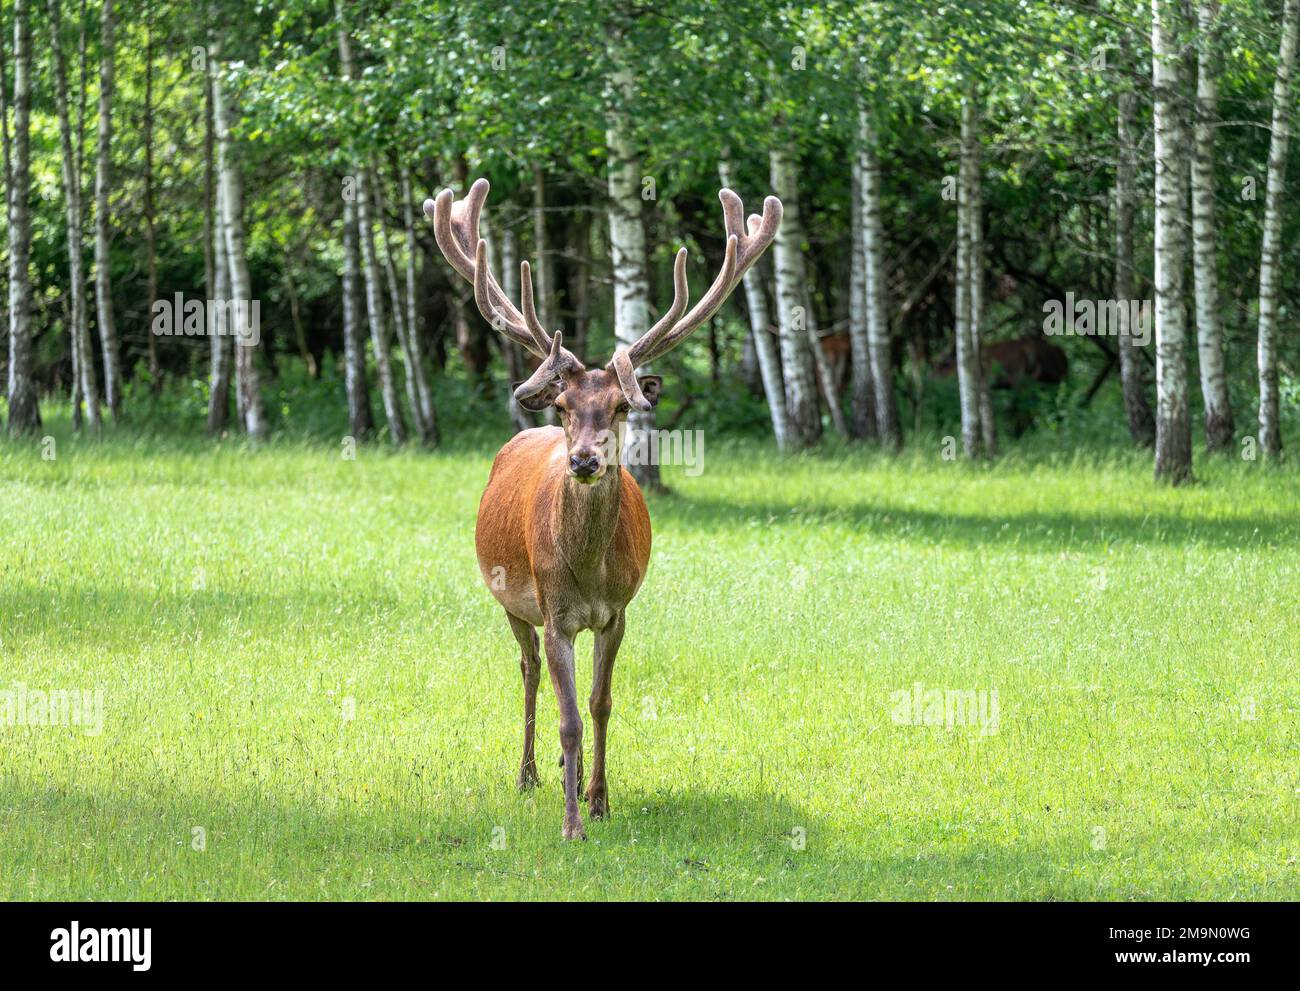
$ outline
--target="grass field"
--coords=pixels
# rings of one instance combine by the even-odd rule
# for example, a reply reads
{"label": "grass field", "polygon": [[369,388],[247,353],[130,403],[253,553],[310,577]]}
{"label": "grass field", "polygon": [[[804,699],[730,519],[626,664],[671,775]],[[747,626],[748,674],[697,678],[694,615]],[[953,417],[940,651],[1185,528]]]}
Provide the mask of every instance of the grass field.
{"label": "grass field", "polygon": [[[473,520],[489,454],[363,451],[351,462],[330,446],[212,444],[122,438],[96,445],[59,434],[56,460],[43,461],[38,442],[0,444],[0,690],[103,689],[103,727],[0,725],[0,897],[11,899],[394,899],[519,898],[782,899],[1295,899],[1300,880],[1300,471],[1232,461],[1198,464],[1199,485],[1176,492],[1152,484],[1148,457],[1022,450],[985,469],[940,460],[937,444],[893,460],[858,452],[777,460],[761,446],[711,447],[700,478],[666,470],[674,495],[651,500],[656,549],[615,672],[609,777],[612,819],[589,824],[587,844],[563,844],[555,705],[544,677],[537,721],[542,788],[523,796],[514,789],[522,722],[517,647],[474,567]],[[896,701],[920,688],[997,693],[996,719],[981,725],[907,725]],[[590,635],[579,640],[580,697],[590,676]]]}

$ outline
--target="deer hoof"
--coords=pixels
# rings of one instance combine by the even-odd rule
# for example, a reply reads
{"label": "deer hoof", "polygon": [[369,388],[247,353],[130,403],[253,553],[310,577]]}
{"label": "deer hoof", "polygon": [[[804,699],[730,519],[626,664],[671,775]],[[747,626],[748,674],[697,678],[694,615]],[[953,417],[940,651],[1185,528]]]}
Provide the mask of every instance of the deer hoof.
{"label": "deer hoof", "polygon": [[570,840],[577,840],[586,841],[585,829],[580,818],[573,821],[565,821],[562,832],[562,838],[567,841]]}
{"label": "deer hoof", "polygon": [[517,788],[521,791],[527,791],[539,785],[540,781],[535,762],[531,761],[521,766],[517,779]]}
{"label": "deer hoof", "polygon": [[594,820],[601,820],[606,819],[609,815],[609,806],[607,796],[603,791],[599,792],[588,791],[587,795],[587,799],[589,807],[589,816]]}

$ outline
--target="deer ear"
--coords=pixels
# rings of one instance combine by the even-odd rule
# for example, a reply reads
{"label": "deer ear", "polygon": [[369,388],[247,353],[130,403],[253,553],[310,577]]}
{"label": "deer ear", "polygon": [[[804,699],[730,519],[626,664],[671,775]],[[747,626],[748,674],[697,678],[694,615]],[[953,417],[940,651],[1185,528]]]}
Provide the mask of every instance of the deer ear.
{"label": "deer ear", "polygon": [[651,407],[657,406],[662,393],[662,377],[655,375],[638,376],[637,382],[646,400],[650,403]]}
{"label": "deer ear", "polygon": [[[539,412],[552,405],[554,401],[563,389],[563,383],[557,379],[538,392],[526,397],[518,399],[519,405],[524,409],[530,412]],[[523,382],[514,383],[513,388],[518,388]]]}

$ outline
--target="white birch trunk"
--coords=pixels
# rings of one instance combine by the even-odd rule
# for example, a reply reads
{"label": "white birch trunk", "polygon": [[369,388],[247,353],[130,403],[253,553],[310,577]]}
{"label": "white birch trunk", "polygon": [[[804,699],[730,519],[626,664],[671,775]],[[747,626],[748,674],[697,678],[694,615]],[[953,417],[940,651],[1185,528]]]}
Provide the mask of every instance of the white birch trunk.
{"label": "white birch trunk", "polygon": [[1218,112],[1218,0],[1199,0],[1197,11],[1197,82],[1194,155],[1191,174],[1194,286],[1200,379],[1205,412],[1206,445],[1209,451],[1223,451],[1233,443],[1234,425],[1227,387],[1217,265],[1217,242],[1214,175],[1214,146]]}
{"label": "white birch trunk", "polygon": [[111,231],[110,216],[112,125],[111,109],[114,85],[114,58],[115,0],[105,0],[101,28],[101,53],[99,111],[99,127],[95,184],[96,219],[95,224],[95,266],[96,314],[104,367],[105,400],[114,420],[121,414],[121,378],[117,336],[112,305],[110,265]]}
{"label": "white birch trunk", "polygon": [[101,423],[96,378],[93,362],[89,361],[88,321],[82,253],[84,216],[82,207],[81,182],[74,145],[68,88],[66,59],[64,55],[60,0],[49,0],[48,5],[54,68],[56,105],[59,121],[62,184],[64,193],[69,272],[69,333],[74,375],[74,419],[79,418],[83,399],[86,407],[86,416],[93,430],[100,431]]}
{"label": "white birch trunk", "polygon": [[[875,421],[881,441],[887,448],[896,449],[901,446],[902,440],[894,388],[884,260],[884,235],[881,214],[881,197],[882,177],[876,148],[878,140],[868,109],[859,107],[859,141],[857,158],[859,181],[859,208],[864,269],[867,342],[875,410]],[[852,360],[858,361],[856,351]]]}
{"label": "white birch trunk", "polygon": [[1157,396],[1155,478],[1177,484],[1190,479],[1192,466],[1187,381],[1184,285],[1185,280],[1188,179],[1188,146],[1180,98],[1182,75],[1180,71],[1182,31],[1179,14],[1180,0],[1152,0],[1152,33],[1155,147],[1155,316]]}
{"label": "white birch trunk", "polygon": [[[611,245],[616,337],[621,346],[630,346],[649,329],[649,284],[646,253],[646,234],[641,211],[641,168],[633,137],[627,106],[632,94],[633,78],[628,70],[618,69],[611,74],[607,92],[609,107],[606,135],[608,154],[609,228]],[[643,488],[661,488],[659,464],[628,465],[628,470]],[[635,435],[646,436],[656,429],[654,409],[646,412],[630,411],[627,420],[628,429]],[[642,365],[637,374],[649,370]]]}
{"label": "white birch trunk", "polygon": [[213,270],[212,293],[209,310],[209,397],[207,429],[210,434],[219,435],[228,427],[232,366],[232,343],[228,334],[219,333],[213,317],[219,307],[225,307],[231,296],[224,205],[219,175],[214,192],[212,233],[213,241]]}
{"label": "white birch trunk", "polygon": [[855,154],[851,168],[850,193],[850,241],[849,331],[850,349],[850,420],[852,436],[857,439],[875,439],[878,435],[868,333],[866,271],[861,202],[861,154]]}
{"label": "white birch trunk", "polygon": [[995,425],[988,379],[988,370],[983,359],[985,344],[983,337],[985,309],[984,281],[985,275],[985,250],[982,219],[982,172],[979,135],[977,130],[970,145],[971,163],[969,168],[970,194],[968,209],[969,265],[969,329],[976,381],[977,403],[982,451],[985,456],[995,455],[997,449]]}
{"label": "white birch trunk", "polygon": [[972,145],[975,140],[973,99],[967,96],[962,99],[959,174],[958,183],[955,307],[955,357],[959,391],[960,420],[963,449],[968,458],[978,457],[981,451],[977,365],[978,356],[974,349],[971,330],[971,223]]}
{"label": "white birch trunk", "polygon": [[382,260],[389,297],[389,305],[405,371],[404,386],[412,419],[421,442],[427,446],[431,443],[420,400],[419,390],[416,381],[418,370],[412,349],[408,324],[391,243],[385,221],[386,212],[383,195],[382,180],[378,169],[372,160],[368,173],[369,188],[374,194],[375,213],[378,223],[378,234],[382,247]]}
{"label": "white birch trunk", "polygon": [[[767,301],[762,282],[762,259],[760,258],[742,277],[751,331],[751,337],[772,422],[775,442],[779,451],[786,451],[788,444],[787,417],[780,359],[769,319]],[[730,164],[724,156],[719,165],[719,177],[723,186],[732,188]]]}
{"label": "white birch trunk", "polygon": [[365,348],[360,313],[360,271],[358,234],[355,199],[345,195],[343,207],[343,271],[342,276],[345,382],[349,411],[349,430],[355,440],[365,439],[371,432],[373,425],[366,371]]}
{"label": "white birch trunk", "polygon": [[415,379],[420,407],[420,415],[424,422],[426,443],[434,447],[440,442],[440,436],[436,411],[424,356],[424,348],[420,327],[417,297],[416,264],[417,251],[411,178],[409,170],[403,165],[400,176],[405,247],[405,264],[407,324]]}
{"label": "white birch trunk", "polygon": [[[246,241],[243,217],[243,187],[238,158],[230,130],[234,113],[220,80],[220,62],[216,64],[213,77],[213,97],[214,119],[217,134],[218,170],[224,239],[230,283],[230,318],[228,322],[234,358],[236,409],[245,432],[255,438],[264,437],[268,429],[261,392],[255,353],[261,345],[251,346],[242,336],[243,322],[239,317],[245,313],[251,321],[253,299],[246,253]],[[215,52],[211,59],[217,62]]]}
{"label": "white birch trunk", "polygon": [[41,421],[34,380],[31,328],[31,287],[28,269],[31,245],[30,191],[30,137],[32,60],[30,12],[27,0],[16,0],[14,7],[14,75],[13,114],[14,122],[12,175],[9,190],[9,359],[8,380],[9,428],[11,435],[40,429]]}
{"label": "white birch trunk", "polygon": [[808,324],[805,296],[808,281],[802,252],[803,232],[799,214],[797,168],[786,146],[779,140],[770,152],[771,185],[774,193],[783,203],[784,213],[774,244],[778,327],[784,379],[788,424],[787,433],[792,446],[798,448],[811,446],[819,440],[822,432],[813,359],[809,351]]}
{"label": "white birch trunk", "polygon": [[1287,147],[1289,139],[1289,115],[1295,110],[1290,83],[1295,66],[1300,17],[1300,0],[1286,0],[1283,12],[1282,36],[1273,96],[1272,132],[1269,151],[1260,270],[1257,358],[1260,396],[1259,409],[1259,444],[1266,456],[1275,457],[1282,451],[1279,416],[1277,338],[1278,332],[1278,284],[1281,247],[1283,193]]}

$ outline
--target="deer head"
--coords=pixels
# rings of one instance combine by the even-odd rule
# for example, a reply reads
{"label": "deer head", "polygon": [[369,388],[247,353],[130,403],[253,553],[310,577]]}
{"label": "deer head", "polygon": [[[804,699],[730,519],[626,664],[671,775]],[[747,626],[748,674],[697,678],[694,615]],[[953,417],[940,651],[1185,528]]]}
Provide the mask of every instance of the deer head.
{"label": "deer head", "polygon": [[762,216],[750,215],[746,226],[741,199],[729,189],[720,190],[727,241],[722,269],[704,296],[688,312],[687,249],[680,248],[674,262],[674,298],[671,306],[649,330],[631,345],[618,348],[604,367],[590,369],[564,346],[560,330],[548,336],[535,311],[529,262],[521,262],[520,307],[514,306],[488,268],[485,243],[478,235],[478,223],[490,186],[482,177],[474,183],[465,198],[457,203],[448,188],[424,204],[425,213],[434,223],[436,243],[452,267],[474,286],[475,301],[482,315],[498,331],[542,360],[533,376],[514,387],[514,398],[525,408],[535,412],[553,405],[560,413],[567,442],[569,477],[592,484],[618,459],[618,441],[629,410],[648,411],[658,403],[663,383],[659,375],[636,376],[635,368],[662,356],[686,339],[718,310],[750,267],[774,240],[783,212],[779,199],[767,196]]}

